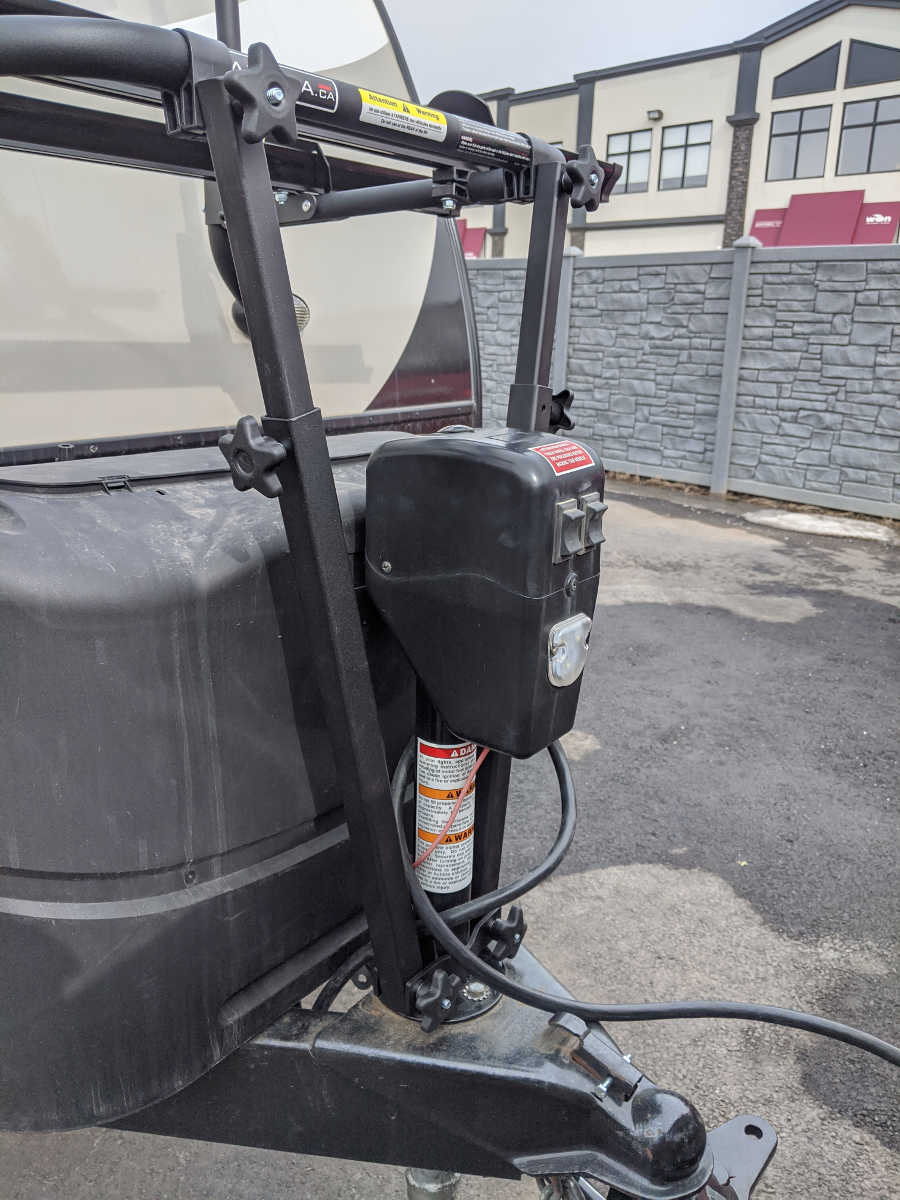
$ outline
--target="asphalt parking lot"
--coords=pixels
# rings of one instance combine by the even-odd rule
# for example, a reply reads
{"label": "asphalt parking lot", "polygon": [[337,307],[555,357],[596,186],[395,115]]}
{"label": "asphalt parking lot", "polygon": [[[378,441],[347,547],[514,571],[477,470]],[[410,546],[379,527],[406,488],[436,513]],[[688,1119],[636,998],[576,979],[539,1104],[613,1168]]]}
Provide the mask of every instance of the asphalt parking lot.
{"label": "asphalt parking lot", "polygon": [[[527,901],[528,944],[578,997],[610,1001],[724,998],[772,1003],[815,1011],[897,1040],[897,824],[900,645],[900,547],[788,532],[747,524],[738,503],[715,505],[680,492],[618,483],[612,486],[601,594],[577,729],[566,738],[580,795],[579,834],[563,869]],[[688,1094],[711,1126],[745,1111],[766,1116],[780,1133],[780,1148],[756,1195],[784,1200],[889,1200],[900,1178],[897,1072],[866,1054],[807,1034],[738,1022],[680,1021],[615,1027],[615,1035],[656,1082]],[[403,1196],[401,1173],[390,1169],[98,1130],[58,1135],[0,1135],[0,1200],[323,1200]],[[507,869],[511,876],[537,859],[553,835],[555,803],[543,760],[515,768],[507,838]],[[461,1200],[535,1197],[534,1184],[463,1180]]]}

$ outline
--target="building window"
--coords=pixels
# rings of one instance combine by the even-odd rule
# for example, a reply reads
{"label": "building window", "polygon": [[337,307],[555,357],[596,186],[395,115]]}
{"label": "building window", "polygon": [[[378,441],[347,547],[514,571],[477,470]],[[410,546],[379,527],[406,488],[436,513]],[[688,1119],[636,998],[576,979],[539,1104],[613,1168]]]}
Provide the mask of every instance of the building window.
{"label": "building window", "polygon": [[851,39],[846,72],[846,86],[850,88],[900,80],[900,48],[870,43]]}
{"label": "building window", "polygon": [[683,188],[703,187],[707,184],[712,125],[709,121],[663,128],[659,183],[660,190]]}
{"label": "building window", "polygon": [[831,105],[774,113],[772,118],[766,179],[771,180],[798,179],[821,177],[824,173],[831,109]]}
{"label": "building window", "polygon": [[623,169],[614,191],[618,193],[623,192],[647,192],[649,185],[651,130],[644,130],[632,132],[609,135],[607,143],[607,161],[621,164]]}
{"label": "building window", "polygon": [[835,90],[841,46],[839,42],[827,49],[775,77],[773,83],[772,98],[778,99],[818,92]]}
{"label": "building window", "polygon": [[845,104],[837,171],[841,175],[885,172],[900,170],[900,96]]}

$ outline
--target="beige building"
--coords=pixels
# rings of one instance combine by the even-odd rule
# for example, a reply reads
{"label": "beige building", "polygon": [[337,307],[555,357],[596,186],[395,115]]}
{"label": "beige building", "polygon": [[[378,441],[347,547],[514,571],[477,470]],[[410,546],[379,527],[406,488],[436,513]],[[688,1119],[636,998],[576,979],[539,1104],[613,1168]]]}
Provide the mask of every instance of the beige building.
{"label": "beige building", "polygon": [[[591,255],[718,248],[751,231],[766,244],[790,245],[896,241],[900,214],[900,0],[822,0],[735,43],[575,75],[571,82],[526,92],[503,89],[485,94],[498,124],[571,147],[590,142],[599,156],[623,164],[623,174],[612,202],[594,214],[572,213],[570,241]],[[467,211],[468,225],[486,227],[485,255],[519,257],[527,250],[529,210],[513,205]]]}

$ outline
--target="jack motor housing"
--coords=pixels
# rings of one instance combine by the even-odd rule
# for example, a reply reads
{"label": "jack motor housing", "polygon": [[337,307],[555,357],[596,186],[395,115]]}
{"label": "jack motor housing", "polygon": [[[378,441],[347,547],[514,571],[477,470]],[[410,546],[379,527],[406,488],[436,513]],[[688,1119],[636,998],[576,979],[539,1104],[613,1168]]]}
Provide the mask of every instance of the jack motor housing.
{"label": "jack motor housing", "polygon": [[479,430],[451,428],[438,434],[385,441],[369,458],[366,473],[366,578],[369,595],[401,644],[434,706],[457,736],[516,757],[530,757],[570,730],[574,723],[597,592],[603,529],[604,469],[594,451],[567,437],[511,429]]}

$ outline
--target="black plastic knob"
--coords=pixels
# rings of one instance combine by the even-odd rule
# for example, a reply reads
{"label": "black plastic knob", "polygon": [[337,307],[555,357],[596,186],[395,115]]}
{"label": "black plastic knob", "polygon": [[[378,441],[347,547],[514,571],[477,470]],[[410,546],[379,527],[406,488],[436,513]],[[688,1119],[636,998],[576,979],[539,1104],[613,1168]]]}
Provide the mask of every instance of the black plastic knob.
{"label": "black plastic knob", "polygon": [[519,905],[512,905],[506,918],[497,917],[489,922],[487,929],[492,938],[487,947],[488,952],[497,963],[515,957],[522,944],[527,927],[523,911]]}
{"label": "black plastic knob", "polygon": [[551,433],[557,433],[561,430],[570,431],[574,426],[574,421],[568,413],[574,399],[574,394],[570,389],[566,388],[552,396],[549,428]]}
{"label": "black plastic knob", "polygon": [[588,145],[579,146],[577,157],[565,163],[564,187],[570,196],[570,201],[573,208],[584,208],[589,212],[595,211],[601,203],[607,202],[610,194],[621,173],[621,165],[605,163],[598,161],[592,147]]}
{"label": "black plastic knob", "polygon": [[451,1015],[458,993],[462,986],[462,980],[457,974],[447,971],[442,968],[436,968],[428,980],[421,982],[416,989],[415,998],[415,1006],[420,1016],[421,1026],[425,1032],[432,1032]]}
{"label": "black plastic knob", "polygon": [[229,465],[234,486],[240,491],[255,489],[268,498],[278,497],[282,490],[282,484],[276,473],[277,466],[285,460],[287,452],[282,443],[264,434],[255,417],[245,415],[238,422],[233,433],[227,433],[219,439],[219,448]]}
{"label": "black plastic knob", "polygon": [[283,71],[269,48],[263,43],[254,43],[248,50],[248,66],[244,69],[234,68],[224,76],[224,87],[242,109],[241,134],[246,143],[255,143],[269,137],[286,144],[297,142],[297,129],[295,108],[301,85]]}

